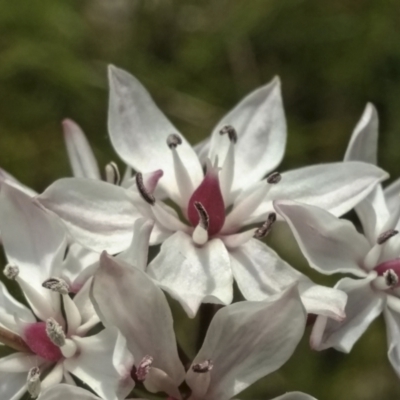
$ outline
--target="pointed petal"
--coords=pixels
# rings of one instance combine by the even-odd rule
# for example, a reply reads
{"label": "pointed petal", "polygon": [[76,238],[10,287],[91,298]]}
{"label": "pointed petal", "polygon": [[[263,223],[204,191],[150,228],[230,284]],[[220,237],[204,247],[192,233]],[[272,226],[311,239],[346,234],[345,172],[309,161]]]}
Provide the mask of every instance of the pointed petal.
{"label": "pointed petal", "polygon": [[64,254],[66,246],[66,234],[63,227],[56,218],[43,210],[36,204],[27,195],[16,189],[4,184],[1,191],[0,206],[0,229],[2,233],[2,239],[7,258],[9,263],[18,267],[20,272],[19,276],[23,279],[30,282],[44,297],[49,297],[48,291],[40,286],[44,281],[58,272],[61,267],[59,261],[60,255]]}
{"label": "pointed petal", "polygon": [[[0,358],[0,374],[7,372],[15,374],[16,373],[27,372],[33,367],[40,365],[44,361],[41,358],[31,353],[16,352],[5,357]],[[26,373],[25,375],[25,381],[26,379]]]}
{"label": "pointed petal", "polygon": [[[192,363],[196,364],[208,360],[212,360],[214,365],[210,375],[211,379],[209,389],[205,398],[212,400],[230,399],[260,378],[278,369],[287,361],[294,351],[303,334],[305,326],[306,314],[299,297],[296,287],[292,287],[283,293],[272,297],[268,300],[259,302],[239,302],[221,309],[216,314],[211,323],[202,347]],[[190,368],[188,378],[194,373]]]}
{"label": "pointed petal", "polygon": [[398,204],[400,200],[400,179],[395,180],[397,181],[392,182],[389,186],[385,188],[384,193],[388,209],[391,214]]}
{"label": "pointed petal", "polygon": [[347,296],[344,293],[337,290],[315,284],[307,277],[296,270],[279,257],[275,252],[264,243],[258,240],[252,239],[245,244],[230,252],[231,264],[234,276],[239,288],[243,295],[247,300],[256,301],[267,299],[276,294],[280,293],[290,286],[297,282],[299,283],[299,290],[301,299],[307,312],[322,315],[326,315],[336,319],[342,319]]}
{"label": "pointed petal", "polygon": [[352,223],[343,219],[339,219],[323,209],[309,205],[286,201],[279,201],[274,203],[276,211],[281,214],[289,225],[304,255],[312,267],[324,274],[332,274],[338,272],[348,272],[358,276],[365,276],[366,274],[362,269],[363,261],[370,247],[365,237],[358,233]]}
{"label": "pointed petal", "polygon": [[310,340],[312,348],[317,350],[321,350],[332,347],[338,350],[346,353],[350,352],[355,343],[365,331],[373,320],[382,312],[384,301],[384,294],[378,292],[371,288],[371,280],[374,279],[374,275],[372,275],[364,279],[356,280],[349,278],[342,278],[335,287],[347,293],[348,299],[345,310],[346,318],[342,321],[336,321],[322,317],[318,317],[314,326]]}
{"label": "pointed petal", "polygon": [[117,253],[126,249],[131,244],[134,221],[141,216],[136,208],[128,197],[126,189],[104,182],[94,180],[74,178],[65,178],[57,181],[45,190],[37,199],[43,206],[57,214],[65,223],[74,239],[83,245],[99,252],[106,250],[112,253]]}
{"label": "pointed petal", "polygon": [[290,392],[278,397],[277,397],[271,400],[317,400],[317,399],[307,394],[299,392]]}
{"label": "pointed petal", "polygon": [[225,134],[221,136],[219,132],[224,126],[229,125],[234,127],[238,135],[238,140],[235,146],[235,169],[232,190],[237,191],[249,186],[258,181],[280,163],[284,153],[286,142],[286,124],[281,95],[281,91],[279,78],[275,78],[271,83],[260,88],[251,93],[246,97],[218,123],[211,136],[210,157],[212,161],[217,156],[223,162],[227,154],[230,142]]}
{"label": "pointed petal", "polygon": [[18,325],[15,320],[15,316],[20,320],[30,323],[36,322],[36,319],[32,313],[27,307],[20,303],[15,300],[9,293],[3,282],[0,282],[0,325],[10,331],[20,335],[21,333],[18,328]]}
{"label": "pointed petal", "polygon": [[[173,328],[172,315],[165,297],[162,292],[145,273],[134,267],[128,265],[103,253],[101,257],[100,266],[94,277],[92,295],[94,303],[103,323],[117,327],[127,340],[127,347],[134,357],[137,364],[148,354],[154,358],[153,366],[162,370],[168,374],[178,387],[184,376],[184,370],[179,360]],[[109,293],[113,293],[113,301],[109,302]]]}
{"label": "pointed petal", "polygon": [[129,352],[125,352],[125,357],[119,360],[118,369],[113,363],[114,350],[117,342],[118,334],[117,329],[106,329],[101,332],[93,336],[81,338],[76,336],[72,338],[78,346],[79,350],[79,355],[75,357],[69,358],[64,361],[65,368],[80,379],[96,392],[99,396],[110,400],[123,399],[129,394],[135,384],[129,375],[133,366],[133,359]]}
{"label": "pointed petal", "polygon": [[65,142],[70,163],[74,176],[78,178],[87,178],[100,180],[101,178],[97,162],[94,156],[93,152],[87,139],[81,128],[73,121],[68,119],[66,119],[62,122]]}
{"label": "pointed petal", "polygon": [[157,256],[149,265],[147,273],[158,282],[160,286],[181,303],[189,317],[194,317],[201,303],[208,302],[222,304],[229,304],[232,300],[232,286],[233,280],[228,252],[220,239],[210,240],[200,247],[194,244],[191,237],[182,232],[177,232],[162,244],[160,252]]}
{"label": "pointed petal", "polygon": [[382,181],[388,178],[388,174],[374,165],[358,162],[321,164],[297,169],[283,173],[281,182],[273,187],[269,193],[264,203],[259,207],[255,211],[249,221],[254,222],[260,222],[264,221],[267,214],[272,211],[272,200],[292,200],[320,207],[328,211],[337,216],[342,215],[351,209],[362,200]]}
{"label": "pointed petal", "polygon": [[388,356],[389,360],[397,375],[400,377],[400,340],[399,342],[400,334],[400,314],[387,306],[384,311],[384,315],[386,323],[387,331],[388,352]]}
{"label": "pointed petal", "polygon": [[368,102],[361,118],[358,123],[353,132],[344,158],[345,161],[361,161],[377,165],[378,128],[379,126],[378,114],[373,104],[369,103]]}
{"label": "pointed petal", "polygon": [[145,218],[140,218],[135,221],[133,228],[133,236],[131,244],[124,252],[120,253],[117,257],[121,259],[143,271],[145,271],[147,264],[149,244],[150,237],[154,225],[153,221],[146,220]]}
{"label": "pointed petal", "polygon": [[40,395],[40,400],[99,400],[99,398],[90,392],[82,388],[74,386],[67,384],[58,384],[47,389],[43,391]]}
{"label": "pointed petal", "polygon": [[23,184],[19,181],[13,176],[4,170],[0,168],[0,188],[2,183],[5,183],[21,191],[27,195],[31,197],[35,196],[37,194],[34,190]]}
{"label": "pointed petal", "polygon": [[[173,126],[157,107],[146,90],[137,79],[128,73],[111,65],[109,71],[110,97],[109,103],[108,124],[111,141],[116,151],[125,162],[136,170],[143,172],[149,172],[161,168],[163,169],[164,175],[159,184],[169,193],[177,194],[178,190],[174,172],[173,159],[166,142],[168,136],[172,133],[177,133],[177,129]],[[181,160],[189,172],[194,188],[201,182],[203,175],[201,165],[195,152],[187,141],[182,136],[182,143],[178,149]]]}

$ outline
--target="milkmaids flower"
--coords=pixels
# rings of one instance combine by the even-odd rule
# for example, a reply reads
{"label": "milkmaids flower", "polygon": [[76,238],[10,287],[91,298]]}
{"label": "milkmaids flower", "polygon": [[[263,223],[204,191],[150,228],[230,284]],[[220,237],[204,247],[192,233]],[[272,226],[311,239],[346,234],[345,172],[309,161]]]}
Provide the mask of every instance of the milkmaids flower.
{"label": "milkmaids flower", "polygon": [[[65,222],[74,238],[86,246],[98,251],[107,250],[111,255],[125,250],[132,240],[132,226],[137,218],[142,217],[155,221],[151,239],[152,244],[161,243],[160,253],[150,264],[147,271],[164,289],[181,302],[189,316],[194,316],[201,302],[212,302],[228,304],[232,301],[232,284],[234,277],[246,299],[261,300],[279,292],[296,281],[300,281],[299,289],[308,312],[342,318],[345,296],[337,291],[317,286],[278,257],[276,253],[259,240],[269,232],[276,217],[271,203],[275,199],[295,199],[321,206],[339,215],[349,210],[369,193],[387,174],[376,167],[358,162],[316,165],[280,174],[273,171],[282,159],[286,141],[286,126],[278,78],[250,94],[218,123],[209,140],[201,145],[199,157],[185,139],[159,110],[143,86],[128,73],[112,66],[109,71],[110,85],[109,125],[110,137],[115,150],[127,164],[138,171],[135,178],[136,185],[128,190],[94,180],[64,179],[56,182],[37,198],[42,205],[58,214]],[[181,219],[174,209],[164,204],[163,199],[169,199],[180,209]],[[202,159],[207,159],[204,174]]]}
{"label": "milkmaids flower", "polygon": [[[147,390],[152,393],[163,392],[171,400],[230,400],[258,379],[276,370],[289,359],[303,334],[306,320],[306,313],[301,303],[296,287],[292,287],[283,292],[264,301],[256,302],[240,302],[220,309],[215,315],[210,325],[202,347],[190,365],[183,366],[179,359],[171,312],[163,292],[144,272],[113,257],[104,252],[101,257],[100,266],[94,277],[92,292],[93,298],[105,326],[116,326],[126,339],[129,351],[133,354],[135,366],[132,372],[135,380],[142,383]],[[297,393],[284,396],[278,399],[311,399],[311,397]],[[108,300],[108,293],[114,293],[113,301]],[[181,385],[185,380],[188,390],[182,389]]]}
{"label": "milkmaids flower", "polygon": [[32,198],[3,182],[0,194],[0,225],[5,252],[9,263],[4,270],[6,277],[17,282],[30,306],[31,310],[11,297],[4,284],[0,282],[0,341],[18,351],[0,359],[0,399],[16,400],[21,398],[26,390],[35,398],[47,387],[62,382],[74,384],[72,375],[77,377],[90,386],[94,391],[107,400],[122,399],[128,394],[134,384],[129,375],[133,360],[125,348],[125,342],[115,329],[107,329],[88,337],[89,330],[100,322],[89,298],[90,280],[71,299],[69,294],[70,290],[68,282],[63,278],[62,263],[67,248],[64,229],[54,217],[49,215],[32,202]]}
{"label": "milkmaids flower", "polygon": [[[312,267],[325,274],[330,274],[338,272],[349,273],[361,279],[345,278],[339,281],[335,287],[347,293],[348,299],[345,311],[346,319],[340,322],[331,320],[323,316],[317,318],[311,337],[311,345],[319,350],[331,347],[344,352],[350,352],[355,343],[373,320],[383,312],[386,321],[388,341],[388,352],[389,360],[400,377],[400,281],[400,235],[398,235],[400,224],[400,187],[398,179],[384,191],[380,185],[376,186],[372,193],[357,206],[356,210],[363,227],[364,235],[360,235],[349,221],[339,219],[327,212],[316,207],[298,203],[281,201],[275,202],[275,208],[288,222],[303,253]],[[374,105],[368,104],[362,117],[354,130],[344,160],[360,160],[373,163],[377,162],[378,117]]]}

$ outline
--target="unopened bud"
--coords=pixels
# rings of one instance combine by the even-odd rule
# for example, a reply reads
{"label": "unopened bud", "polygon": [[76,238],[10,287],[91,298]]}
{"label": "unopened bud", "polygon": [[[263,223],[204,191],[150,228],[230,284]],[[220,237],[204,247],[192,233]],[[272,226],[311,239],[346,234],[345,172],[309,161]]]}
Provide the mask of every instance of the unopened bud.
{"label": "unopened bud", "polygon": [[27,378],[27,390],[31,396],[31,397],[35,398],[39,396],[41,388],[40,375],[40,371],[39,367],[34,367],[29,370]]}
{"label": "unopened bud", "polygon": [[14,265],[9,264],[4,268],[3,272],[6,277],[11,280],[15,280],[18,277],[19,273],[19,269],[18,267]]}
{"label": "unopened bud", "polygon": [[67,295],[69,292],[69,286],[63,279],[55,277],[52,277],[43,282],[42,285],[44,288],[49,289],[54,292],[58,293],[62,295]]}
{"label": "unopened bud", "polygon": [[66,338],[65,335],[64,331],[61,325],[53,318],[49,318],[46,322],[46,331],[47,335],[53,344],[54,344],[59,347],[61,347],[65,345]]}
{"label": "unopened bud", "polygon": [[167,138],[167,144],[170,149],[176,148],[178,145],[182,144],[182,140],[180,136],[176,134],[170,134]]}

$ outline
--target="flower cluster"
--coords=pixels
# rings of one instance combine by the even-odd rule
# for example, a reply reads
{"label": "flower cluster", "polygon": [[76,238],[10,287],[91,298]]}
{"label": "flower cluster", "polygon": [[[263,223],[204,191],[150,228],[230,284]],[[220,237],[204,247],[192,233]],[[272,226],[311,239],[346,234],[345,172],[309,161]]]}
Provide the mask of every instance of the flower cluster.
{"label": "flower cluster", "polygon": [[[310,166],[282,173],[276,171],[285,151],[286,125],[278,79],[248,95],[217,124],[210,137],[193,148],[161,112],[140,82],[126,72],[113,66],[109,68],[110,95],[108,125],[112,146],[127,166],[123,177],[113,161],[105,167],[104,180],[82,129],[70,119],[63,122],[66,145],[74,177],[57,180],[40,195],[0,169],[0,236],[8,264],[4,267],[4,276],[18,285],[24,296],[24,305],[12,297],[0,281],[0,342],[15,351],[0,359],[0,399],[18,400],[26,393],[41,400],[117,400],[148,397],[155,393],[168,400],[231,400],[255,381],[280,368],[291,357],[305,330],[308,314],[317,315],[310,339],[312,348],[321,350],[332,347],[347,353],[372,321],[383,311],[388,326],[389,360],[400,376],[400,235],[396,237],[400,220],[400,180],[383,190],[380,183],[389,176],[376,165],[378,118],[373,105],[368,105],[350,140],[344,161]],[[310,266],[323,273],[348,272],[359,279],[344,277],[334,288],[319,285],[284,261],[263,239],[279,221],[288,223]],[[175,338],[173,316],[166,295],[179,302],[189,319],[195,317],[205,303],[211,303],[213,312],[202,346],[194,357],[188,358]],[[355,207],[364,231],[360,234],[350,222],[339,217]],[[275,400],[312,400],[309,395],[291,391]],[[234,301],[234,280],[245,301]]]}

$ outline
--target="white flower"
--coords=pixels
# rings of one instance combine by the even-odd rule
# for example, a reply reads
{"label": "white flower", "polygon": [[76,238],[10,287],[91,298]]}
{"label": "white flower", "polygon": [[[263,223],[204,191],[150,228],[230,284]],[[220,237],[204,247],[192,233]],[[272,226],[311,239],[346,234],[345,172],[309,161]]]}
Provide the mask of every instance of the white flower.
{"label": "white flower", "polygon": [[[0,341],[20,351],[0,359],[0,399],[18,400],[27,389],[35,398],[46,387],[62,382],[74,384],[71,374],[79,378],[87,384],[97,393],[108,400],[125,398],[133,386],[130,374],[132,359],[129,352],[125,351],[125,342],[115,329],[106,329],[93,336],[87,336],[88,331],[99,322],[89,298],[90,281],[86,282],[75,295],[73,299],[69,296],[69,283],[63,279],[62,262],[67,247],[64,229],[55,218],[47,214],[24,193],[4,183],[1,187],[0,200],[0,225],[5,252],[9,263],[4,271],[7,278],[16,280],[23,292],[32,310],[14,300],[9,294],[4,284],[0,283]],[[41,376],[43,372],[47,373],[43,380]]]}
{"label": "white flower", "polygon": [[[42,205],[58,214],[64,221],[77,241],[97,251],[107,250],[111,255],[125,250],[132,241],[132,228],[136,219],[143,216],[155,221],[150,243],[162,243],[160,252],[146,270],[164,289],[181,302],[189,316],[194,316],[201,302],[229,304],[232,300],[232,283],[235,278],[245,298],[252,300],[261,300],[279,292],[297,281],[305,306],[309,312],[342,318],[345,296],[338,291],[317,286],[282,260],[264,244],[256,239],[268,233],[274,220],[272,201],[276,199],[294,199],[321,206],[339,215],[349,210],[369,193],[387,174],[376,167],[361,162],[326,164],[303,168],[281,174],[271,173],[282,159],[286,141],[286,126],[278,78],[250,94],[218,123],[209,140],[200,146],[200,157],[159,110],[141,84],[129,74],[114,67],[110,67],[110,85],[109,128],[112,145],[126,163],[140,172],[136,176],[136,185],[128,190],[101,182],[78,179],[64,179],[54,183],[38,199]],[[188,223],[182,222],[175,211],[163,202],[163,198],[169,198],[178,206]],[[206,153],[208,158],[206,175],[203,173],[202,162]],[[259,224],[260,228],[242,230],[250,224]]]}
{"label": "white flower", "polygon": [[[210,325],[202,347],[186,371],[179,358],[170,309],[162,291],[144,272],[109,256],[104,252],[101,257],[100,266],[94,277],[92,293],[105,326],[116,326],[127,340],[127,347],[134,357],[136,380],[142,382],[147,390],[152,393],[163,392],[174,399],[181,400],[183,394],[178,388],[185,379],[191,393],[184,393],[191,400],[226,400],[231,399],[258,379],[276,370],[288,360],[303,334],[306,320],[306,313],[301,303],[296,287],[292,287],[284,292],[265,301],[255,302],[242,302],[224,307],[217,312]],[[283,399],[311,399],[307,395],[293,394]],[[107,293],[114,293],[113,301],[108,301]]]}
{"label": "white flower", "polygon": [[[349,221],[339,219],[327,212],[316,207],[298,203],[281,201],[275,202],[275,208],[288,222],[303,253],[312,267],[325,274],[330,274],[338,272],[349,273],[362,279],[343,278],[335,287],[346,292],[349,296],[346,308],[346,319],[340,322],[331,320],[321,316],[317,318],[311,337],[311,345],[318,350],[332,347],[344,352],[350,352],[353,346],[369,325],[383,311],[387,326],[388,334],[389,360],[400,377],[400,344],[399,340],[400,328],[400,237],[398,233],[400,218],[400,179],[384,190],[379,184],[370,195],[357,206],[356,210],[362,224],[365,237],[361,235]],[[360,160],[373,163],[377,163],[378,118],[375,108],[369,103],[362,117],[354,130],[344,160]]]}

